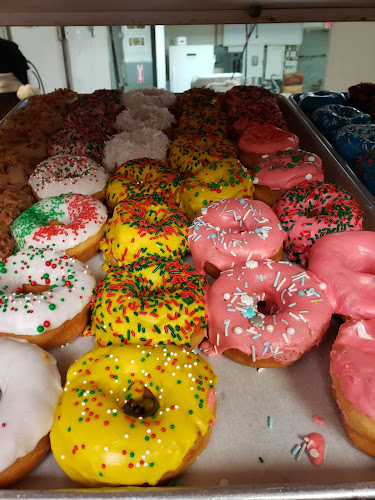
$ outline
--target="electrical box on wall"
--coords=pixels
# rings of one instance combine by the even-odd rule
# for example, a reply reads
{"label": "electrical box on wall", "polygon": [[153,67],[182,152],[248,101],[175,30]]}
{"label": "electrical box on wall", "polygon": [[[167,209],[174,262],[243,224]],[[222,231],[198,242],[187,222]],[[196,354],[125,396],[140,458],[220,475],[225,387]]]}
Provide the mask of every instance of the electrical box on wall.
{"label": "electrical box on wall", "polygon": [[122,26],[123,38],[124,63],[125,71],[125,90],[127,91],[136,88],[146,88],[154,86],[153,75],[152,43],[151,38],[151,26]]}

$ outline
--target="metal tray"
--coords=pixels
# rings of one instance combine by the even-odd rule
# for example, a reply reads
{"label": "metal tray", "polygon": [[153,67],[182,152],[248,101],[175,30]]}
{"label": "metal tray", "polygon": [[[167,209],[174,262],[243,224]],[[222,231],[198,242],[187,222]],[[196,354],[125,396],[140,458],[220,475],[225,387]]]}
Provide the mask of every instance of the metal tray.
{"label": "metal tray", "polygon": [[[334,499],[375,498],[374,459],[354,447],[348,440],[340,422],[338,408],[330,393],[329,353],[339,326],[339,320],[334,316],[331,324],[320,345],[296,363],[284,369],[257,370],[236,363],[224,356],[220,358],[208,358],[219,377],[217,388],[217,423],[208,446],[198,459],[172,486],[160,488],[124,488],[82,489],[77,487],[58,466],[51,453],[32,472],[17,483],[15,489],[0,490],[0,499],[30,498],[67,499],[110,499],[115,498],[150,499],[192,499],[201,498],[224,499]],[[279,104],[290,129],[299,135],[301,147],[321,155],[325,169],[327,181],[334,182],[351,191],[365,213],[366,228],[375,230],[375,205],[357,181],[344,169],[319,137],[312,133],[306,121],[286,98],[280,96]],[[298,462],[290,451],[310,432],[321,432],[327,441],[327,458],[320,467],[313,466],[305,453]],[[93,347],[92,338],[79,338],[67,346],[53,350],[63,377],[69,365],[83,353]],[[87,263],[98,279],[102,278],[102,255],[98,254]],[[320,426],[313,421],[313,414],[320,414],[327,422]],[[271,430],[266,423],[270,415],[275,423]]]}

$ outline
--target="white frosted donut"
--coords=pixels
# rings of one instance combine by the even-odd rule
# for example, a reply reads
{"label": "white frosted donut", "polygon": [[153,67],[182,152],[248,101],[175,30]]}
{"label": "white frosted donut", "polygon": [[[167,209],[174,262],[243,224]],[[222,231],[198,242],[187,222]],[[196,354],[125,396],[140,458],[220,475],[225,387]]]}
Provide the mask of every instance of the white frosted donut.
{"label": "white frosted donut", "polygon": [[99,194],[104,190],[109,176],[105,169],[87,157],[80,156],[57,155],[48,158],[37,166],[35,170],[30,177],[28,182],[37,198],[41,199],[65,193],[77,193],[94,196],[101,198]]}
{"label": "white frosted donut", "polygon": [[133,159],[144,158],[149,158],[159,160],[165,159],[170,142],[167,136],[162,132],[154,128],[144,128],[139,130],[135,130],[131,132],[126,131],[115,135],[106,143],[104,150],[103,161],[103,165],[110,171],[114,170],[116,166],[119,166],[128,161]]}
{"label": "white frosted donut", "polygon": [[122,94],[121,98],[121,102],[126,108],[133,109],[139,108],[145,105],[147,106],[152,105],[160,107],[168,107],[173,105],[176,101],[176,97],[174,93],[164,89],[152,88],[144,88],[142,89],[134,89]]}
{"label": "white frosted donut", "polygon": [[[44,454],[49,448],[48,434],[52,425],[55,408],[62,389],[61,384],[61,378],[53,356],[36,346],[25,341],[8,338],[0,338],[0,388],[2,397],[0,407],[0,488],[16,480],[31,469],[43,458]],[[45,436],[46,444],[38,457],[33,457],[33,452]],[[22,459],[28,463],[22,464],[18,463]]]}
{"label": "white frosted donut", "polygon": [[[31,248],[17,253],[0,261],[0,336],[15,336],[19,338],[23,338],[44,348],[50,348],[61,345],[74,338],[82,332],[88,321],[89,305],[93,289],[96,283],[95,278],[80,261],[56,251]],[[36,289],[37,284],[42,286],[44,291],[37,293],[27,291]]]}
{"label": "white frosted donut", "polygon": [[115,126],[118,129],[124,131],[131,131],[141,129],[145,127],[148,128],[155,128],[159,130],[166,130],[176,121],[174,117],[167,108],[162,108],[154,105],[150,105],[135,109],[129,109],[125,110],[118,115],[116,119]]}
{"label": "white frosted donut", "polygon": [[[78,194],[62,194],[62,195],[44,199],[33,205],[19,216],[11,225],[11,233],[16,242],[18,249],[33,247],[40,248],[49,248],[54,250],[65,251],[70,255],[74,255],[80,260],[85,261],[97,252],[107,217],[106,207],[98,200],[92,197]],[[86,242],[93,245],[92,251],[82,259],[81,247],[76,248]],[[83,249],[87,248],[84,244]]]}

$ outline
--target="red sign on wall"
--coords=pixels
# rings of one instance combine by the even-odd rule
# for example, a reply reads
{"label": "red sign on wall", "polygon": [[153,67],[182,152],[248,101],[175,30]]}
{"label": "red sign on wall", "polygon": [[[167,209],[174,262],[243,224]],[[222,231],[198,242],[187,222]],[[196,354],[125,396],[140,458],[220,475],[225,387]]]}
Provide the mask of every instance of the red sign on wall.
{"label": "red sign on wall", "polygon": [[143,83],[144,81],[144,73],[143,64],[137,64],[137,82],[139,83]]}

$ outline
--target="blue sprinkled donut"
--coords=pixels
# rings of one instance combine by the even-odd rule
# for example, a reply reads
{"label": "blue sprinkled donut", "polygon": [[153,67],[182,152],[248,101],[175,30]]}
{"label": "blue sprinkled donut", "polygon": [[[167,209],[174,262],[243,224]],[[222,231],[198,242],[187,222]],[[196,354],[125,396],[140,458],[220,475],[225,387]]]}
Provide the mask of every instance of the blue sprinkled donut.
{"label": "blue sprinkled donut", "polygon": [[339,104],[328,104],[317,109],[311,114],[311,119],[315,125],[327,139],[331,139],[339,129],[347,125],[354,124],[362,124],[371,123],[371,119],[370,115],[364,113],[352,107]]}
{"label": "blue sprinkled donut", "polygon": [[322,106],[329,104],[346,104],[346,99],[343,93],[331,91],[323,90],[322,91],[312,92],[301,94],[300,98],[298,103],[301,109],[305,111],[313,111]]}
{"label": "blue sprinkled donut", "polygon": [[350,166],[350,167],[354,169],[356,161],[365,155],[373,149],[375,149],[375,124],[353,124],[345,126],[341,129],[337,131],[332,140],[333,145],[336,150]]}
{"label": "blue sprinkled donut", "polygon": [[368,153],[357,161],[355,165],[355,172],[358,177],[372,194],[375,196],[375,149],[374,149]]}

